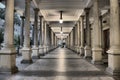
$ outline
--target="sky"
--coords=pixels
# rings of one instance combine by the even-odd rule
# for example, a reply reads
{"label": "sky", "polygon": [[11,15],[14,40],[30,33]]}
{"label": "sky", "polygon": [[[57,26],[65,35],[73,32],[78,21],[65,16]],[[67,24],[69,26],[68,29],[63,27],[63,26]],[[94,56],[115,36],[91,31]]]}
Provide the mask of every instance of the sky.
{"label": "sky", "polygon": [[5,8],[5,5],[0,2],[0,8]]}

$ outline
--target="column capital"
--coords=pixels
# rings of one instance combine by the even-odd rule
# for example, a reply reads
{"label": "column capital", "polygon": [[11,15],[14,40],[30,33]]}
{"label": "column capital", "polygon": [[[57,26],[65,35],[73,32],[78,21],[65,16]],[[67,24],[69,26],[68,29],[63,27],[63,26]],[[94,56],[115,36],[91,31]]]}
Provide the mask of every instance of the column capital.
{"label": "column capital", "polygon": [[34,11],[39,11],[39,8],[34,8]]}
{"label": "column capital", "polygon": [[21,19],[25,19],[25,16],[20,16]]}
{"label": "column capital", "polygon": [[86,16],[84,15],[79,16],[82,18],[83,18]]}
{"label": "column capital", "polygon": [[91,8],[86,8],[84,9],[85,13],[89,13],[90,9]]}

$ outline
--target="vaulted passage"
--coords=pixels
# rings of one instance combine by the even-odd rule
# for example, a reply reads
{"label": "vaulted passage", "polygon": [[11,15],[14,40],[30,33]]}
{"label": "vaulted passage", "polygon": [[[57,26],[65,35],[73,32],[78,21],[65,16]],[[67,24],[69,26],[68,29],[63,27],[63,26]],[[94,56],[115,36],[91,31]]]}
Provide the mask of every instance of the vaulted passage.
{"label": "vaulted passage", "polygon": [[103,70],[104,69],[100,69],[95,66],[89,62],[89,59],[88,61],[81,57],[80,57],[75,53],[70,50],[69,50],[65,48],[58,48],[56,49],[45,56],[44,56],[40,59],[39,59],[34,63],[30,65],[23,70],[19,70],[21,71],[11,77],[6,80],[114,80],[111,76],[107,75]]}

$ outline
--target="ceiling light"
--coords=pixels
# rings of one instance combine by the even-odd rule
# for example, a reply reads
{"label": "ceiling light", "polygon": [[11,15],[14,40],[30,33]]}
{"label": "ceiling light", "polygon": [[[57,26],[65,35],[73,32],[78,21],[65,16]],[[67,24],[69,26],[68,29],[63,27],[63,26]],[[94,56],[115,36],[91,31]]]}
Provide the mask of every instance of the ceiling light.
{"label": "ceiling light", "polygon": [[60,18],[59,23],[63,23],[62,16],[62,12],[64,11],[60,11]]}

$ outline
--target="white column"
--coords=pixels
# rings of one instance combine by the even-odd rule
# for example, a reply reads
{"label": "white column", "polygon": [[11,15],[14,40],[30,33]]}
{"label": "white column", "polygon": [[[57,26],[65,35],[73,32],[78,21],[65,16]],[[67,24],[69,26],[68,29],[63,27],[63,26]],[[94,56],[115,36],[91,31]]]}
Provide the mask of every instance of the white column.
{"label": "white column", "polygon": [[119,12],[120,14],[119,7],[119,0],[110,0],[110,49],[108,51],[108,66],[107,71],[113,75],[120,75],[120,16]]}
{"label": "white column", "polygon": [[30,40],[30,4],[31,0],[25,0],[25,19],[24,32],[24,45],[22,49],[22,53],[23,61],[22,59],[21,63],[32,63],[31,53]]}
{"label": "white column", "polygon": [[14,73],[18,71],[17,67],[16,66],[16,53],[17,53],[13,44],[13,38],[14,34],[13,36],[14,29],[13,24],[14,10],[14,0],[6,0],[6,6],[5,21],[5,25],[4,40],[4,46],[2,50],[0,52],[0,72],[7,72]]}
{"label": "white column", "polygon": [[101,64],[102,62],[102,54],[101,41],[101,29],[99,17],[99,11],[98,4],[98,0],[92,0],[94,1],[93,4],[93,14],[94,18],[93,29],[93,45],[92,52],[93,50],[92,57],[92,63],[97,64]]}
{"label": "white column", "polygon": [[90,39],[91,35],[89,34],[91,34],[90,32],[90,28],[89,24],[90,26],[89,21],[89,12],[90,8],[85,8],[85,12],[86,16],[85,15],[86,19],[86,44],[84,50],[85,48],[85,53],[84,58],[88,58],[92,56],[91,51],[90,42],[91,44]]}
{"label": "white column", "polygon": [[40,42],[39,49],[39,56],[44,55],[43,40],[43,16],[39,16],[40,22],[40,28],[39,32],[40,30],[39,34],[40,32],[39,37]]}
{"label": "white column", "polygon": [[32,58],[39,58],[39,54],[38,41],[38,16],[39,10],[40,9],[36,8],[34,10],[34,16],[35,14],[34,21],[34,27],[33,25],[34,33],[34,44],[32,48]]}
{"label": "white column", "polygon": [[84,16],[82,14],[81,19],[81,41],[80,52],[80,56],[83,56],[84,54]]}

